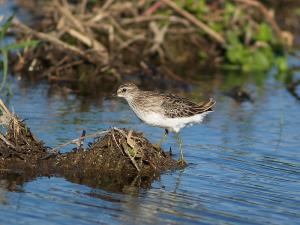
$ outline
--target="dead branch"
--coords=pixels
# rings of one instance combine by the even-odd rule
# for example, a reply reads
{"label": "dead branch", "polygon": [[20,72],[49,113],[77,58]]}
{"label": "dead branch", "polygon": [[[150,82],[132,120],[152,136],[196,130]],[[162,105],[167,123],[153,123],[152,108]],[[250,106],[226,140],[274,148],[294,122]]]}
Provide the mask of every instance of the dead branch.
{"label": "dead branch", "polygon": [[100,131],[90,134],[74,139],[67,142],[59,145],[54,148],[51,149],[51,152],[57,152],[58,150],[71,144],[77,144],[78,142],[79,141],[87,138],[91,138],[100,137],[109,132],[109,130],[104,130],[106,131]]}
{"label": "dead branch", "polygon": [[[38,38],[51,44],[38,46],[37,51],[27,49],[19,65],[19,71],[26,69],[32,61],[31,73],[36,71],[39,65],[54,68],[44,70],[48,72],[62,71],[60,70],[67,67],[70,79],[59,78],[62,73],[52,75],[42,74],[41,78],[47,76],[50,80],[59,81],[72,81],[79,78],[80,68],[74,61],[85,63],[92,70],[98,67],[97,74],[108,70],[101,70],[101,67],[109,68],[119,74],[123,74],[127,67],[138,69],[139,61],[147,61],[157,65],[161,68],[174,62],[184,63],[188,60],[199,60],[199,50],[204,51],[211,63],[220,64],[225,59],[224,49],[226,45],[225,32],[216,32],[208,25],[208,21],[217,26],[224,18],[225,11],[224,4],[210,2],[206,4],[211,10],[203,15],[200,19],[171,0],[151,1],[139,1],[135,4],[131,1],[122,1],[106,0],[101,3],[92,3],[86,0],[79,1],[55,0],[54,2],[50,2],[45,6],[41,3],[41,12],[36,14],[42,19],[34,24],[36,29],[31,28],[20,22],[16,25],[20,39],[29,37]],[[231,14],[226,29],[239,29],[246,24],[250,26],[245,36],[245,40],[243,44],[250,48],[257,44],[253,39],[252,30],[257,30],[260,23],[264,21],[270,23],[276,34],[292,43],[292,36],[287,32],[281,31],[272,14],[266,7],[257,1],[247,0],[235,0],[235,11]],[[179,81],[178,77],[171,73],[166,73],[168,77]],[[174,15],[163,14],[167,11],[172,10]],[[29,4],[32,11],[36,10],[34,5]],[[101,79],[112,79],[108,76],[102,76]],[[258,10],[246,10],[250,7],[254,7]],[[47,31],[50,26],[54,28],[52,32]],[[46,58],[43,53],[49,50]],[[38,0],[30,0],[38,4]],[[262,15],[257,17],[257,12]],[[89,75],[84,79],[90,79]],[[75,39],[76,45],[72,43]]]}
{"label": "dead branch", "polygon": [[50,34],[48,34],[40,32],[34,30],[17,20],[15,20],[14,23],[15,26],[20,29],[24,31],[23,32],[29,33],[44,41],[50,42],[51,43],[59,47],[60,48],[64,49],[82,57],[85,58],[84,56],[84,52],[78,48],[74,46],[68,44],[58,39]]}
{"label": "dead branch", "polygon": [[268,22],[272,27],[278,37],[282,40],[286,40],[290,46],[290,43],[292,38],[290,32],[288,35],[286,31],[282,31],[277,23],[274,18],[274,13],[270,10],[269,10],[260,2],[256,0],[235,0],[236,2],[244,4],[257,8],[264,16]]}
{"label": "dead branch", "polygon": [[177,4],[170,0],[160,0],[170,7],[179,14],[186,18],[188,20],[195,25],[201,29],[214,39],[216,41],[220,44],[223,45],[226,43],[224,38],[219,34],[213,30],[208,26],[204,23],[199,20],[194,16],[181,8],[178,6],[177,5]]}

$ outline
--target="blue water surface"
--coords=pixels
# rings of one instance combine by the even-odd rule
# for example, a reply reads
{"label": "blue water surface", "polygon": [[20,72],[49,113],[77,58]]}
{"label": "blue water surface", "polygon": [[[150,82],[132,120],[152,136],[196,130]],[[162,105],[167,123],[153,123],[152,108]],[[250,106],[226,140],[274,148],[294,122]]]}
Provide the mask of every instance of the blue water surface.
{"label": "blue water surface", "polygon": [[[116,193],[72,183],[60,177],[41,177],[25,183],[10,191],[11,181],[1,181],[0,223],[5,224],[71,224],[95,224],[99,223],[114,224],[184,224],[297,224],[300,220],[300,163],[299,154],[300,118],[299,114],[300,103],[286,91],[285,86],[273,79],[271,74],[262,88],[252,93],[255,102],[238,103],[231,98],[224,96],[218,89],[214,92],[217,102],[215,111],[208,116],[203,124],[190,127],[182,130],[181,134],[184,144],[185,157],[189,164],[186,169],[164,173],[159,180],[155,181],[150,189],[140,191],[135,194]],[[14,94],[8,103],[20,117],[25,119],[34,134],[52,147],[78,136],[84,128],[89,133],[110,128],[111,126],[124,127],[144,132],[151,141],[158,141],[163,133],[163,129],[151,127],[140,122],[124,101],[117,99],[91,102],[84,104],[85,100],[69,93],[65,96],[49,94],[47,83],[23,86],[21,81],[14,81],[12,87]],[[171,145],[176,158],[178,154],[175,137],[171,134],[163,147],[168,150]],[[204,84],[200,82],[194,88],[198,90]],[[68,151],[72,147],[67,147],[62,151]]]}

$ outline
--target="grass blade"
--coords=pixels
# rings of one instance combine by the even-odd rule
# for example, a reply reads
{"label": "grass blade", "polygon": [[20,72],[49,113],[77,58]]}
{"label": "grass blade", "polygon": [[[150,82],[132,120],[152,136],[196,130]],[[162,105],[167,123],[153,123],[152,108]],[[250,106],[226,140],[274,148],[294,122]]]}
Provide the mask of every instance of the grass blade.
{"label": "grass blade", "polygon": [[14,15],[13,15],[9,17],[6,21],[0,28],[0,39],[1,41],[4,37],[8,29],[11,27],[13,19],[14,19]]}
{"label": "grass blade", "polygon": [[7,77],[8,73],[8,54],[6,50],[4,49],[1,50],[3,63],[2,61],[3,64],[2,79],[0,86],[0,90],[1,92],[6,82]]}
{"label": "grass blade", "polygon": [[4,47],[4,50],[8,51],[11,50],[15,50],[21,48],[30,47],[34,47],[41,41],[35,40],[30,40],[28,41],[21,42],[19,43],[15,43],[8,45]]}

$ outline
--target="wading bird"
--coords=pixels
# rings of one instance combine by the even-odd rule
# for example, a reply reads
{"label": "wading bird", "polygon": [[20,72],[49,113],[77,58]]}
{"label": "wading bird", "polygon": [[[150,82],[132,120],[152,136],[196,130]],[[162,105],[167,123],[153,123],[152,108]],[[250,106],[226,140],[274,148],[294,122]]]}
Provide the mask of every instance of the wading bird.
{"label": "wading bird", "polygon": [[160,142],[160,145],[165,140],[169,132],[170,131],[176,133],[180,151],[180,157],[179,162],[184,163],[184,160],[182,147],[182,143],[179,136],[179,131],[186,126],[202,122],[203,118],[209,113],[213,111],[212,108],[216,102],[211,97],[209,100],[199,103],[195,103],[188,99],[171,94],[165,94],[153,91],[142,91],[134,83],[128,83],[120,86],[117,91],[117,96],[125,98],[131,108],[136,113],[137,117],[147,124],[158,127],[165,128],[165,132],[164,136]]}

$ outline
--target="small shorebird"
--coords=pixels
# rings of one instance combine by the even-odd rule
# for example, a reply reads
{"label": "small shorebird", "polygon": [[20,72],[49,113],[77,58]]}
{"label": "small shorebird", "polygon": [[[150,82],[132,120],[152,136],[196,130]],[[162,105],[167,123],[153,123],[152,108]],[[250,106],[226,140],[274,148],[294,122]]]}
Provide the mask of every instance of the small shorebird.
{"label": "small shorebird", "polygon": [[131,108],[135,113],[139,119],[148,124],[154,126],[165,128],[165,134],[160,143],[161,144],[166,137],[169,131],[175,132],[177,135],[177,139],[180,149],[180,162],[184,163],[183,153],[180,139],[178,134],[181,129],[188,125],[202,122],[203,118],[209,113],[213,111],[212,108],[216,102],[211,98],[205,102],[195,103],[186,98],[181,97],[171,94],[167,94],[151,91],[142,91],[134,83],[128,83],[120,86],[117,91],[117,96],[125,98]]}

